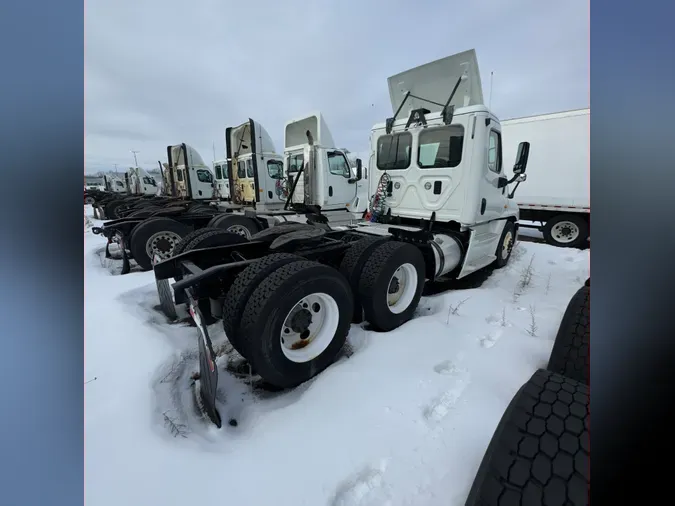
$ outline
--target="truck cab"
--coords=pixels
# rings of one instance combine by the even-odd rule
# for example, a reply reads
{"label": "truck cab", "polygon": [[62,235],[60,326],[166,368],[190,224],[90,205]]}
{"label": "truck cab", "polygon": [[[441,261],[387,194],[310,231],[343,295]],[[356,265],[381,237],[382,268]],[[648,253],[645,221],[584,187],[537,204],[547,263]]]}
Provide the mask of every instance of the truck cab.
{"label": "truck cab", "polygon": [[353,171],[345,151],[337,148],[330,131],[321,113],[316,112],[304,117],[288,121],[285,126],[284,139],[284,164],[289,190],[292,194],[291,203],[315,206],[322,211],[347,211],[362,215],[367,206],[368,196],[368,189],[359,160],[358,171]]}
{"label": "truck cab", "polygon": [[168,162],[165,173],[169,188],[169,194],[174,197],[178,197],[195,200],[212,200],[214,196],[214,179],[211,170],[205,163],[197,151],[189,145],[183,143],[177,145],[167,146],[167,153]]}
{"label": "truck cab", "polygon": [[235,127],[226,127],[226,148],[228,175],[231,202],[239,205],[250,206],[258,210],[282,210],[285,203],[283,188],[283,157],[276,152],[271,137],[261,124],[249,118],[249,120]]}
{"label": "truck cab", "polygon": [[219,200],[230,200],[230,188],[228,164],[226,159],[222,160],[216,160],[213,165],[214,167],[215,197]]}
{"label": "truck cab", "polygon": [[[501,125],[497,116],[484,105],[475,50],[469,50],[401,73],[387,79],[394,116],[372,128],[370,140],[372,150],[370,192],[373,197],[369,216],[371,221],[397,224],[404,227],[418,227],[421,222],[430,230],[449,235],[458,243],[458,250],[447,253],[457,261],[446,259],[443,270],[447,273],[459,265],[458,277],[462,277],[496,261],[500,241],[510,241],[509,251],[516,239],[519,211],[508,186],[515,181],[522,182],[529,149],[529,143],[520,143],[513,179],[506,178],[502,147]],[[505,238],[507,227],[511,236]],[[449,241],[443,237],[446,248]]]}
{"label": "truck cab", "polygon": [[158,191],[157,183],[153,177],[148,174],[145,170],[139,167],[131,167],[125,174],[125,185],[127,192],[131,195],[146,195],[148,196],[157,195]]}

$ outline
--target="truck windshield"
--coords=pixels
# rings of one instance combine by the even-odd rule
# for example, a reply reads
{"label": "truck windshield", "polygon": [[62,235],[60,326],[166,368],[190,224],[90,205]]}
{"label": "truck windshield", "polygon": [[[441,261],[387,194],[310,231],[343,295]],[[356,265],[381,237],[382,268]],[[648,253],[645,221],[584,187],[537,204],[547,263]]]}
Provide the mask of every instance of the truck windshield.
{"label": "truck windshield", "polygon": [[380,170],[402,170],[406,169],[410,166],[411,158],[412,135],[408,132],[404,132],[391,135],[384,135],[379,138],[377,144],[377,168]]}

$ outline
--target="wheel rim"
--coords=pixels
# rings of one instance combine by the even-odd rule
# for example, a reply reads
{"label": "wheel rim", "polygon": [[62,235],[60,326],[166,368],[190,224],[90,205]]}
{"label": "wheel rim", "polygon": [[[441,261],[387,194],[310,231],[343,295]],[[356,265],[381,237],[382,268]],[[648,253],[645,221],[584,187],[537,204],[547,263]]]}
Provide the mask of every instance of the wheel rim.
{"label": "wheel rim", "polygon": [[505,236],[502,245],[501,255],[503,260],[507,260],[511,252],[513,244],[513,235],[511,231],[508,231]]}
{"label": "wheel rim", "polygon": [[251,238],[251,234],[249,230],[245,227],[241,225],[232,225],[225,230],[229,232],[235,233],[249,239]]}
{"label": "wheel rim", "polygon": [[171,257],[176,246],[181,239],[181,236],[172,231],[161,231],[152,235],[146,242],[146,252],[149,258],[152,259],[157,255],[163,260],[167,259]]}
{"label": "wheel rim", "polygon": [[407,263],[400,266],[394,273],[390,279],[388,286],[387,297],[387,304],[391,312],[398,315],[408,308],[414,298],[417,287],[418,277],[415,267],[411,263]]}
{"label": "wheel rim", "polygon": [[295,363],[304,363],[312,360],[325,351],[333,340],[339,323],[339,309],[336,301],[330,295],[323,293],[314,293],[301,299],[288,313],[283,323],[280,335],[281,349],[286,358]]}
{"label": "wheel rim", "polygon": [[558,242],[566,244],[574,241],[578,239],[580,232],[579,227],[574,223],[570,221],[562,221],[557,223],[552,227],[551,232],[552,237]]}
{"label": "wheel rim", "polygon": [[92,197],[89,197],[85,198],[85,203],[88,204],[93,204],[95,201],[96,200]]}

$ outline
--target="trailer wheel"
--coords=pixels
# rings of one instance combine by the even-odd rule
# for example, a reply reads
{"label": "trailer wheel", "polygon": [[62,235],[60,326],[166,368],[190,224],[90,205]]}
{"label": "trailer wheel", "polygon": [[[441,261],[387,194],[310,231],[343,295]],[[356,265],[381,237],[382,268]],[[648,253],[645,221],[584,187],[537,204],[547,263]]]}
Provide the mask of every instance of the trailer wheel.
{"label": "trailer wheel", "polygon": [[240,326],[241,318],[249,298],[261,282],[271,273],[277,269],[289,263],[305,259],[296,255],[284,253],[279,253],[265,256],[249,265],[240,273],[236,277],[229,289],[223,302],[222,315],[223,327],[228,339],[236,351],[247,359],[247,355],[244,344],[240,337]]}
{"label": "trailer wheel", "polygon": [[298,385],[317,375],[333,363],[344,344],[350,327],[353,308],[353,298],[348,283],[338,271],[325,265],[309,261],[297,261],[280,267],[266,277],[256,288],[246,304],[240,323],[240,342],[245,343],[245,353],[253,369],[268,383],[279,388],[290,388]]}
{"label": "trailer wheel", "polygon": [[558,373],[585,384],[589,384],[589,373],[590,365],[589,361],[590,341],[590,287],[584,286],[574,294],[569,303],[563,316],[552,350],[547,369],[553,372]]}
{"label": "trailer wheel", "polygon": [[589,391],[587,386],[563,376],[539,369],[515,395],[498,424],[479,467],[465,506],[496,506],[506,504],[518,504],[522,506],[589,505]]}
{"label": "trailer wheel", "polygon": [[382,331],[389,331],[399,327],[412,317],[421,297],[425,279],[425,261],[419,249],[411,244],[395,241],[389,241],[375,248],[363,267],[359,284],[359,294],[362,303],[365,319],[376,329]]}
{"label": "trailer wheel", "polygon": [[589,227],[588,223],[584,217],[572,214],[560,214],[547,221],[542,231],[544,238],[547,243],[558,247],[579,248],[586,242],[589,234]]}
{"label": "trailer wheel", "polygon": [[359,285],[362,271],[373,250],[390,239],[383,237],[375,237],[373,238],[366,238],[355,241],[347,251],[340,265],[340,272],[345,276],[351,287],[354,299],[354,311],[352,323],[360,323],[363,321],[363,309],[361,299],[359,292]]}
{"label": "trailer wheel", "polygon": [[496,254],[495,266],[498,268],[504,267],[508,262],[510,258],[516,238],[516,229],[514,223],[508,220],[505,225],[495,254]]}
{"label": "trailer wheel", "polygon": [[90,196],[85,196],[84,199],[84,203],[87,205],[93,205],[95,202],[96,201],[94,197]]}
{"label": "trailer wheel", "polygon": [[255,220],[249,217],[227,213],[215,219],[214,219],[211,225],[218,228],[241,235],[248,239],[250,239],[252,235],[260,231],[262,229]]}
{"label": "trailer wheel", "polygon": [[152,269],[152,260],[155,254],[163,260],[171,257],[174,249],[178,242],[191,231],[190,227],[169,218],[157,217],[139,223],[134,229],[130,239],[130,249],[134,259],[143,270],[148,270]]}

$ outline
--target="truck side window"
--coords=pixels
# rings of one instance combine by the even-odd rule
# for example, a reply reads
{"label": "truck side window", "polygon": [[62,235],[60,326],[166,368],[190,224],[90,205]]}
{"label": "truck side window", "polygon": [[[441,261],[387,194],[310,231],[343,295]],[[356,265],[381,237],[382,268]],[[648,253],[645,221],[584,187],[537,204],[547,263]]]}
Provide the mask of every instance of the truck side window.
{"label": "truck side window", "polygon": [[349,164],[347,160],[343,154],[339,152],[328,152],[328,158],[329,172],[334,175],[341,176],[347,178],[351,178],[351,172]]}
{"label": "truck side window", "polygon": [[412,135],[408,132],[404,132],[391,135],[384,135],[379,138],[377,142],[377,160],[376,165],[379,170],[405,170],[410,166],[411,160]]}
{"label": "truck side window", "polygon": [[211,174],[210,171],[203,169],[197,169],[196,174],[197,172],[197,177],[200,182],[207,183],[211,183],[213,179]]}
{"label": "truck side window", "polygon": [[248,159],[246,162],[247,172],[247,176],[248,178],[252,178],[254,177],[253,164],[251,159]]}
{"label": "truck side window", "polygon": [[241,160],[237,160],[237,175],[239,179],[247,178],[246,177],[246,170],[245,161]]}
{"label": "truck side window", "polygon": [[275,179],[283,179],[283,162],[276,160],[267,160],[267,167],[268,173],[270,178]]}
{"label": "truck side window", "polygon": [[444,127],[425,129],[419,133],[418,144],[418,166],[421,168],[450,168],[458,166],[461,162],[463,145],[464,131],[463,127],[458,125],[452,125]]}
{"label": "truck side window", "polygon": [[296,155],[292,155],[288,157],[288,173],[294,173],[298,172],[303,167],[304,163],[304,154],[298,154]]}
{"label": "truck side window", "polygon": [[183,170],[181,169],[177,169],[176,172],[177,176],[177,180],[180,182],[182,182],[184,179],[183,174]]}
{"label": "truck side window", "polygon": [[488,169],[496,173],[500,173],[502,168],[502,155],[501,134],[495,130],[491,130],[489,135],[488,158]]}
{"label": "truck side window", "polygon": [[214,166],[215,172],[215,178],[218,179],[222,179],[222,166],[220,165],[216,165]]}

